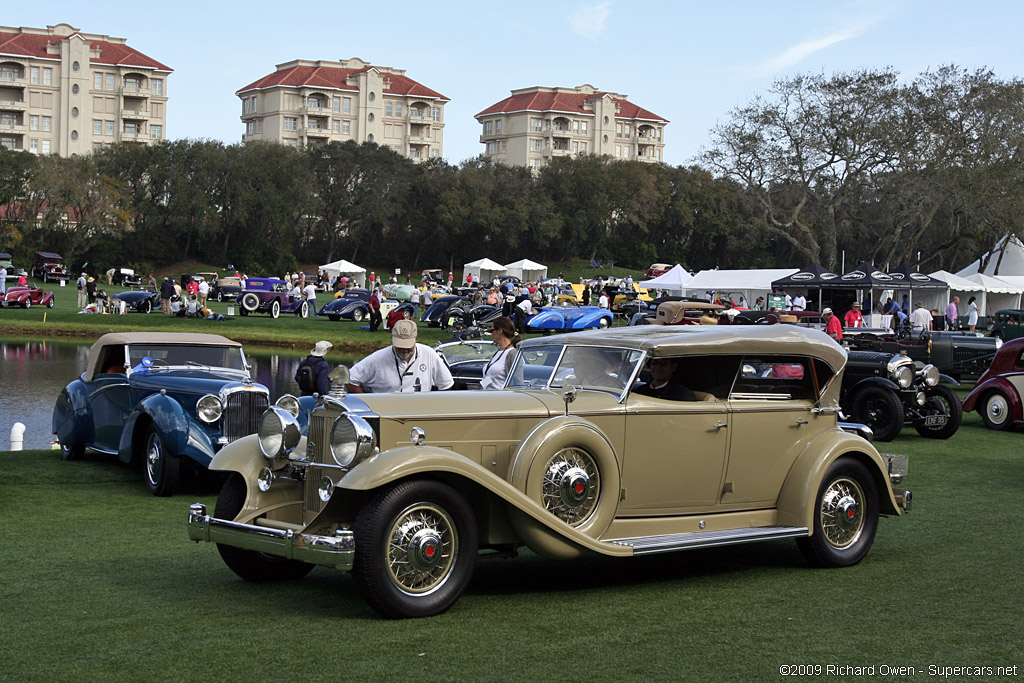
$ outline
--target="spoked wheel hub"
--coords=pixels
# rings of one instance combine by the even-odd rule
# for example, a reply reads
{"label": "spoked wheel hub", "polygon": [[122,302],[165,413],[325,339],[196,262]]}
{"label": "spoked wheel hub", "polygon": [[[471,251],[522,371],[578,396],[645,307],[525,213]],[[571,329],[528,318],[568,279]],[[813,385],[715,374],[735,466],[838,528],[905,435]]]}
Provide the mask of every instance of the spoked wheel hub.
{"label": "spoked wheel hub", "polygon": [[821,527],[830,544],[837,548],[844,548],[855,542],[859,537],[864,524],[863,513],[863,504],[864,494],[857,482],[847,479],[840,479],[833,483],[822,498],[821,513]]}
{"label": "spoked wheel hub", "polygon": [[587,519],[595,509],[600,488],[600,480],[597,467],[590,455],[580,449],[566,448],[556,453],[547,465],[542,486],[542,498],[545,508],[567,524],[578,525]]}
{"label": "spoked wheel hub", "polygon": [[392,581],[404,592],[417,595],[432,592],[444,584],[451,572],[458,548],[458,539],[454,523],[446,511],[438,505],[425,503],[412,506],[398,515],[389,535],[388,568]]}

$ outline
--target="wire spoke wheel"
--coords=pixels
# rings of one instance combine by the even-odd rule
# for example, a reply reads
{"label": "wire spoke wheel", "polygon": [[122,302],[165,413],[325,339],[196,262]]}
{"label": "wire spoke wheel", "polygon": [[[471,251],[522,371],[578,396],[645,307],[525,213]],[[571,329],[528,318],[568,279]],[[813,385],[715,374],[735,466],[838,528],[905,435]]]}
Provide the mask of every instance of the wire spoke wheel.
{"label": "wire spoke wheel", "polygon": [[828,542],[837,549],[845,549],[857,541],[864,527],[864,492],[854,479],[842,478],[831,483],[821,498],[821,506],[819,511],[821,528]]}
{"label": "wire spoke wheel", "polygon": [[545,468],[541,490],[542,503],[546,509],[567,524],[576,526],[586,521],[595,510],[600,491],[600,476],[598,468],[592,457],[582,449],[570,447],[559,450],[548,462]]}
{"label": "wire spoke wheel", "polygon": [[415,595],[430,593],[440,587],[450,575],[458,550],[458,534],[451,517],[445,509],[434,503],[422,503],[411,506],[398,515],[388,535],[388,570],[391,580],[404,592]]}

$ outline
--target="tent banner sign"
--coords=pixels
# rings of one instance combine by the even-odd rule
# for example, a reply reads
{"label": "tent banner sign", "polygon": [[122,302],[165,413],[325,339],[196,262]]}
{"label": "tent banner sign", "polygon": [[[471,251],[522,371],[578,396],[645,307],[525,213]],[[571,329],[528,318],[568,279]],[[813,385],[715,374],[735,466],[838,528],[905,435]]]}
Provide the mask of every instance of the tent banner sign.
{"label": "tent banner sign", "polygon": [[769,310],[773,309],[777,311],[785,310],[785,296],[775,295],[773,294],[768,296],[767,301],[767,309]]}

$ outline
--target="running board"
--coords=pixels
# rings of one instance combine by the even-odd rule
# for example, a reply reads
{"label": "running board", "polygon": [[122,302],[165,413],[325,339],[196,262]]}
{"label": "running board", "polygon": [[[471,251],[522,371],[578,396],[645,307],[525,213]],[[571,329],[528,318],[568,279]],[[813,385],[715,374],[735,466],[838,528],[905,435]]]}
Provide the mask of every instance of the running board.
{"label": "running board", "polygon": [[615,539],[606,542],[616,545],[629,546],[634,549],[634,555],[640,555],[739,544],[775,539],[808,536],[808,527],[768,526],[766,527],[753,527],[713,531],[707,531]]}

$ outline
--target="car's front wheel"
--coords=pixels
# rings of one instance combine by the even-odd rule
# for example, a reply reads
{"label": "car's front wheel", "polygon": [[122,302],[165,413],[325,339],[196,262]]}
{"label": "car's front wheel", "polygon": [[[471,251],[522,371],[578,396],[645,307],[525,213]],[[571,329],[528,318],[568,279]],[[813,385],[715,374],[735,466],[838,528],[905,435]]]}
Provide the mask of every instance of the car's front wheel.
{"label": "car's front wheel", "polygon": [[605,329],[611,326],[611,320],[607,318],[602,317],[599,321],[598,327],[601,329]]}
{"label": "car's front wheel", "polygon": [[168,452],[156,428],[151,426],[147,435],[143,466],[146,485],[149,492],[154,496],[165,497],[173,495],[177,488],[179,478],[180,462],[180,456],[175,455]]}
{"label": "car's front wheel", "polygon": [[330,321],[335,322],[339,321],[340,319],[340,315],[328,315]]}
{"label": "car's front wheel", "polygon": [[430,480],[407,480],[379,492],[362,507],[356,520],[356,549],[352,574],[364,598],[381,615],[390,618],[426,617],[443,612],[456,602],[468,584],[472,573],[478,545],[476,521],[470,506],[462,495],[448,484]]}
{"label": "car's front wheel", "polygon": [[365,313],[363,309],[357,308],[352,311],[352,320],[358,323],[363,321],[365,317]]}
{"label": "car's front wheel", "polygon": [[842,458],[835,461],[828,469],[819,488],[815,503],[812,536],[797,539],[799,548],[807,560],[816,565],[829,568],[850,566],[859,562],[871,547],[877,528],[879,511],[878,492],[871,474],[863,464],[850,458]]}
{"label": "car's front wheel", "polygon": [[946,416],[945,424],[937,426],[927,426],[925,421],[916,422],[914,426],[917,432],[924,437],[942,439],[947,439],[957,432],[962,420],[962,404],[956,393],[947,386],[936,386],[927,392],[925,405],[921,412],[926,416]]}
{"label": "car's front wheel", "polygon": [[145,299],[139,303],[137,307],[137,311],[141,313],[147,314],[151,311],[152,305],[150,299]]}
{"label": "car's front wheel", "polygon": [[47,305],[48,308],[53,308],[55,305],[55,297],[50,297],[46,305]]}
{"label": "car's front wheel", "polygon": [[63,441],[60,441],[60,445],[61,459],[67,461],[73,461],[80,460],[84,456],[85,446],[79,443],[74,444]]}
{"label": "car's front wheel", "polygon": [[995,390],[986,394],[983,400],[981,409],[979,411],[984,422],[987,428],[1000,431],[1008,429],[1012,425],[1011,407],[1006,395],[1000,391]]}
{"label": "car's front wheel", "polygon": [[23,302],[22,304],[23,308],[28,309],[31,307],[31,302],[27,297]]}
{"label": "car's front wheel", "polygon": [[[315,565],[222,544],[217,544],[218,551],[227,566],[235,573],[246,581],[259,582],[293,580],[301,578],[311,571]],[[223,486],[217,500],[215,508],[215,517],[234,521],[243,508],[246,498],[246,483],[239,473],[232,473]]]}
{"label": "car's front wheel", "polygon": [[269,312],[272,319],[277,319],[280,315],[281,309],[281,305],[279,300],[275,299],[271,304]]}
{"label": "car's front wheel", "polygon": [[852,413],[853,421],[865,424],[871,428],[877,441],[890,441],[898,435],[904,422],[904,413],[903,406],[898,397],[890,390],[878,386],[865,388],[855,397]]}

